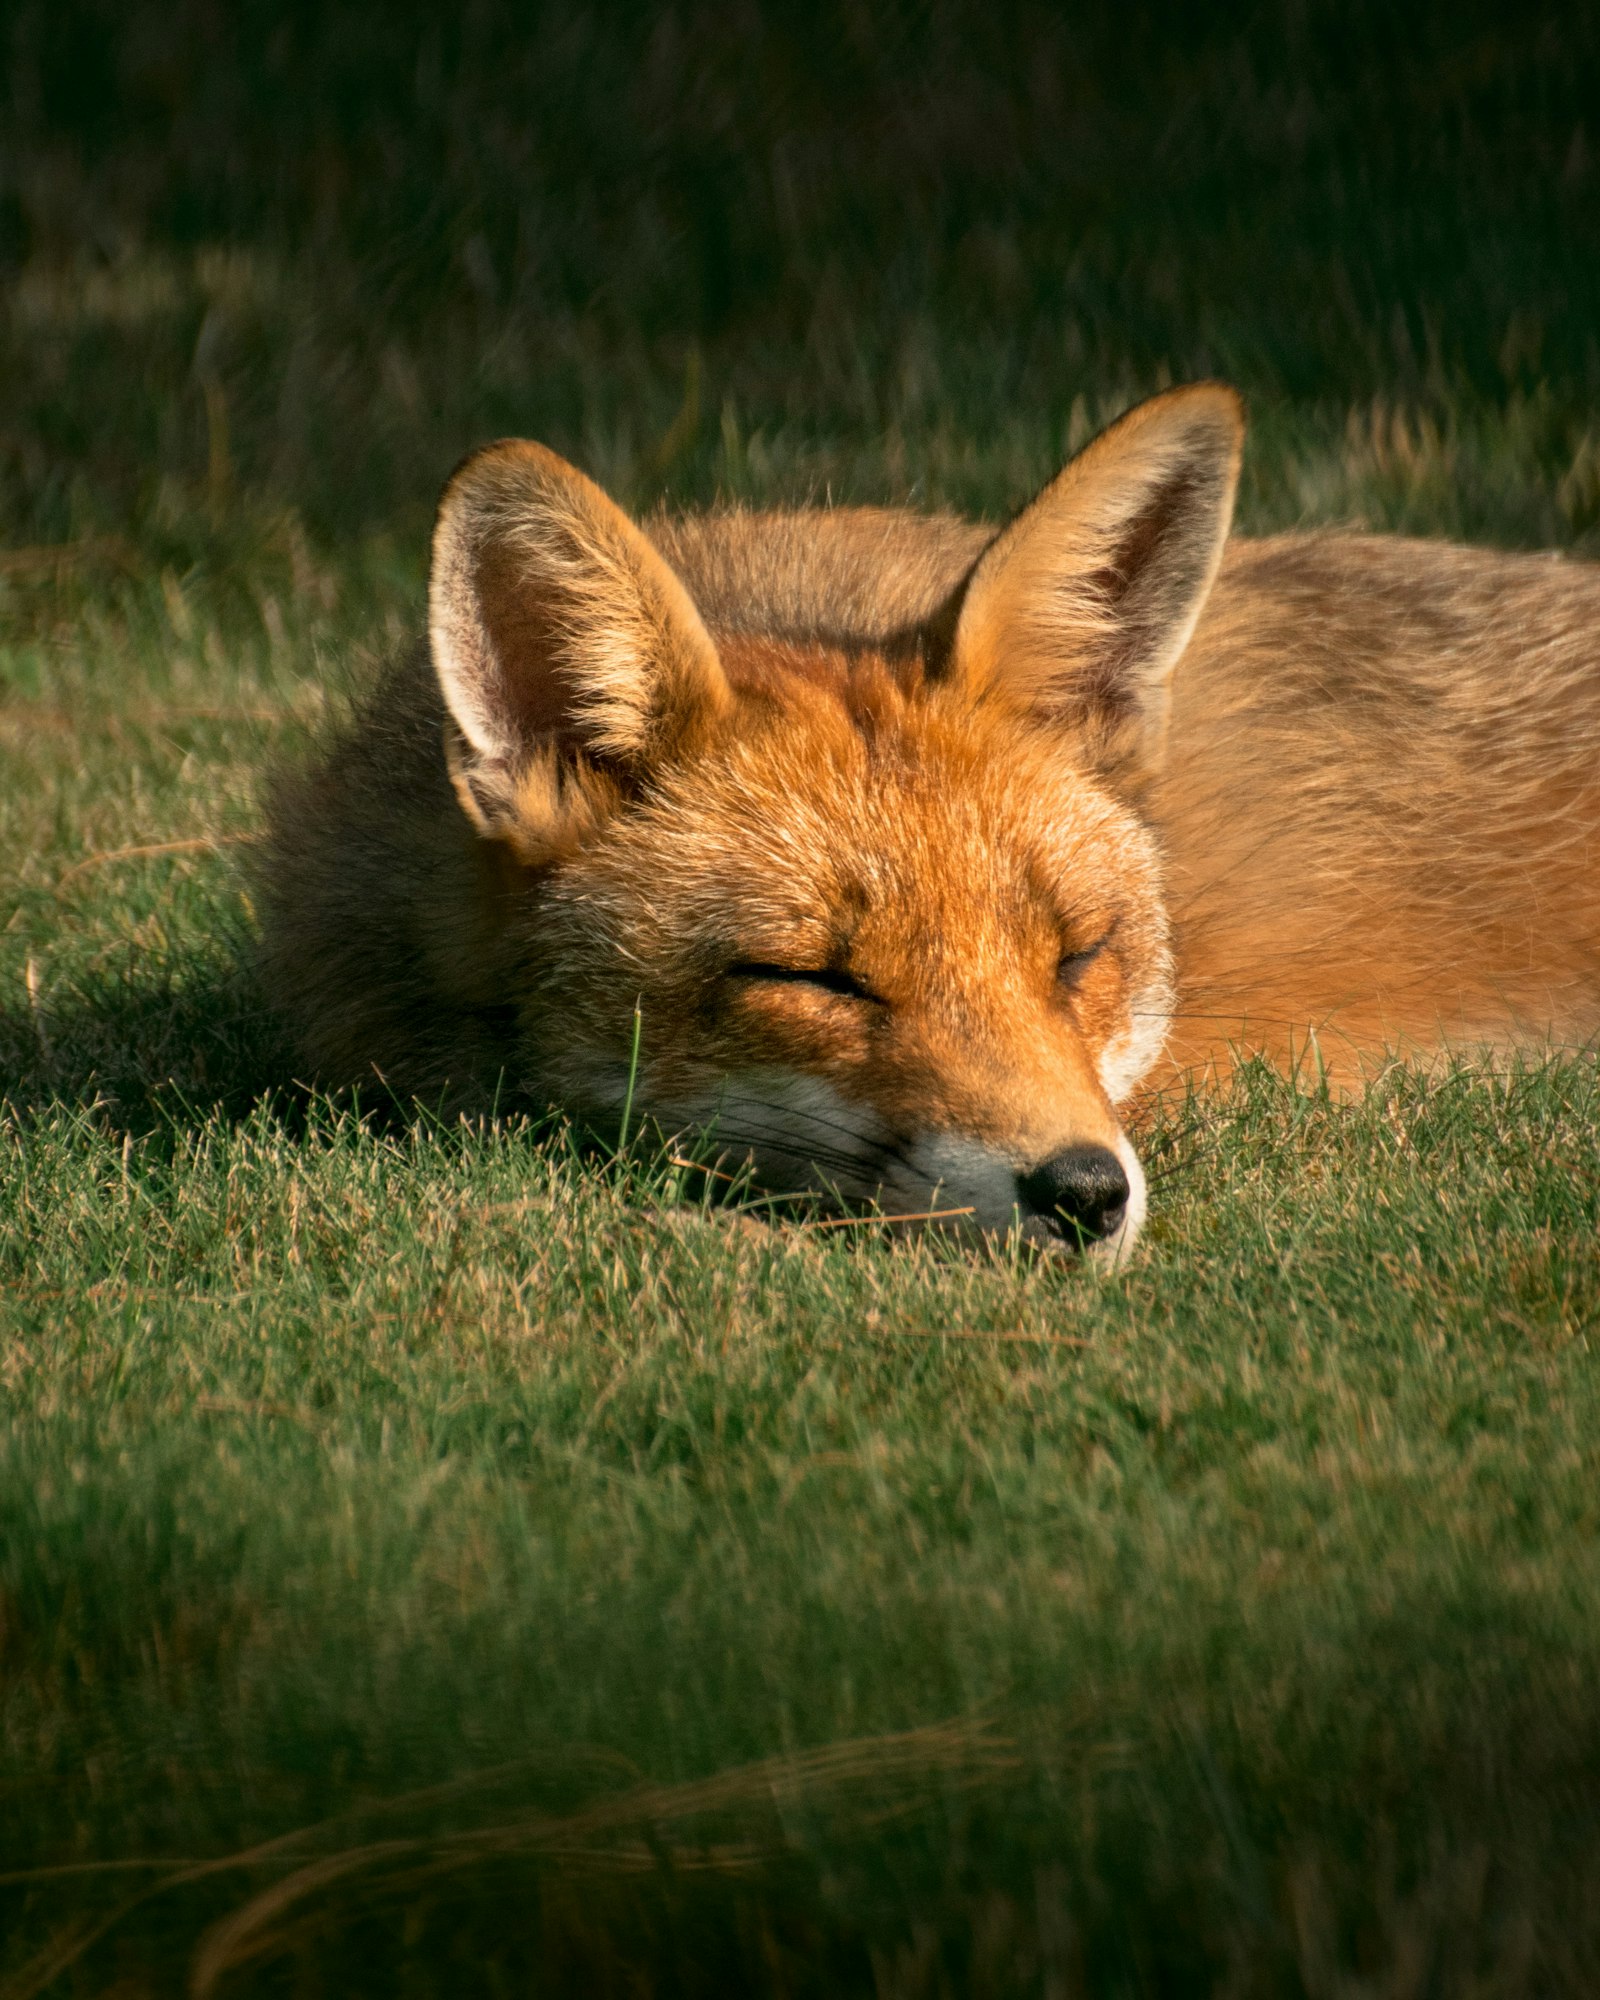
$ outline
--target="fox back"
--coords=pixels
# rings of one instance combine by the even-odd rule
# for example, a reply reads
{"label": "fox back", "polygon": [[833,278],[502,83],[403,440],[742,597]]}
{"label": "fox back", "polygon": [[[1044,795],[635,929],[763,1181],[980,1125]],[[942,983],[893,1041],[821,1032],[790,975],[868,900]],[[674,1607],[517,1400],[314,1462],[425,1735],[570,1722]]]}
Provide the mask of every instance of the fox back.
{"label": "fox back", "polygon": [[469,459],[445,491],[434,540],[428,645],[388,671],[313,766],[276,787],[261,887],[266,978],[311,1071],[437,1102],[557,1105],[604,1129],[630,1104],[669,1131],[695,1129],[770,1185],[879,1201],[889,1214],[1123,1251],[1143,1218],[1143,1181],[1119,1108],[1177,1071],[1216,1073],[1246,1047],[1289,1059],[1312,1043],[1324,1067],[1354,1079],[1388,1047],[1585,1040],[1600,1030],[1600,580],[1581,566],[1407,542],[1323,535],[1226,544],[1242,427],[1232,392],[1206,384],[1145,403],[1096,440],[1004,530],[874,508],[630,521],[579,472],[534,444],[504,443]]}

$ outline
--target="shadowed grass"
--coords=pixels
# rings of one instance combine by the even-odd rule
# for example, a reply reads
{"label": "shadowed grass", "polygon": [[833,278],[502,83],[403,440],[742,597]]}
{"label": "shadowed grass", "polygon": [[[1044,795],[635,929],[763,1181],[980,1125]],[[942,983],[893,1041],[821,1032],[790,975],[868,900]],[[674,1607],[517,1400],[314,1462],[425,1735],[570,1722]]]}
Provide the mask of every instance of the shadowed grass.
{"label": "shadowed grass", "polygon": [[[928,1966],[967,1981],[985,1904],[1046,1876],[1089,1963],[1186,1979],[1238,1951],[1262,1992],[1291,1975],[1299,1898],[1331,1964],[1418,1950],[1491,1976],[1506,1934],[1527,1935],[1526,1979],[1593,1960],[1574,1902],[1599,1862],[1587,1621],[1595,1584],[1591,1330],[1600,1289],[1593,1066],[1559,1065],[1504,1076],[1394,1072],[1361,1108],[1337,1107],[1257,1075],[1212,1120],[1207,1149],[1166,1186],[1149,1257],[1124,1279],[931,1243],[864,1245],[675,1204],[679,1176],[651,1162],[604,1179],[534,1133],[374,1132],[335,1110],[288,1134],[268,1109],[119,1148],[79,1114],[19,1126],[11,1142],[6,1570],[9,1734],[30,1777],[25,1855],[219,1859],[369,1800],[384,1826],[357,1839],[297,1838],[276,1853],[174,1884],[121,1917],[134,1953],[306,1950],[350,1991],[405,1951],[440,1970],[459,1951],[531,1966],[588,1903],[573,1877],[646,1880],[603,1891],[605,1952],[708,1991],[746,1960],[739,1909],[810,1940],[848,1947],[858,1968],[925,1935]],[[583,1744],[676,1786],[791,1743],[799,1750],[979,1712],[996,1718],[1018,1758],[954,1797],[932,1753],[895,1802],[778,1817],[733,1787],[709,1832],[658,1824],[578,1854],[525,1822],[609,1810],[610,1766],[547,1768]],[[26,1907],[121,1905],[127,1887],[91,1874],[32,1884]],[[1034,1900],[1008,1916],[1007,1966],[1042,1950]],[[461,1776],[522,1760],[479,1788]]]}

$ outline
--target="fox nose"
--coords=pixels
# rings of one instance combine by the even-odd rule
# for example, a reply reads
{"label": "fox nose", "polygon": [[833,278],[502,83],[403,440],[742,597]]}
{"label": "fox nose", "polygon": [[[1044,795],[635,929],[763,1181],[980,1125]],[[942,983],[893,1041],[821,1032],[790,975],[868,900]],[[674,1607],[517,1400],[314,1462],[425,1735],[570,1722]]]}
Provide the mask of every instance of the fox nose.
{"label": "fox nose", "polygon": [[1068,1242],[1087,1243],[1111,1236],[1125,1219],[1130,1192],[1127,1176],[1117,1156],[1102,1145],[1082,1144],[1062,1149],[1025,1174],[1017,1175],[1018,1202],[1028,1213],[1047,1219]]}

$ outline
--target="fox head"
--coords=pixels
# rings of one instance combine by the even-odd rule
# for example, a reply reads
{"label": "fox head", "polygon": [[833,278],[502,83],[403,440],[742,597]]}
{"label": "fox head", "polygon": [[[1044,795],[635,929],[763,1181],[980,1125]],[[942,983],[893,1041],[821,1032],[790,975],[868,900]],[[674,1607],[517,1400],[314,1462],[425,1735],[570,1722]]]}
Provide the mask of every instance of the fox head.
{"label": "fox head", "polygon": [[699,1130],[768,1186],[877,1202],[888,1215],[1124,1252],[1144,1216],[1144,1179],[1116,1111],[1159,1053],[1171,1008],[1170,957],[1156,846],[1137,803],[1162,754],[1169,678],[1215,577],[1231,516],[1243,423],[1233,392],[1204,384],[1147,401],[1095,440],[984,550],[951,599],[922,628],[877,648],[737,629],[714,632],[656,545],[585,476],[537,444],[505,441],[468,459],[443,494],[433,545],[429,628],[456,797],[497,861],[502,952],[528,1088],[602,1125],[631,1106],[669,1132]]}

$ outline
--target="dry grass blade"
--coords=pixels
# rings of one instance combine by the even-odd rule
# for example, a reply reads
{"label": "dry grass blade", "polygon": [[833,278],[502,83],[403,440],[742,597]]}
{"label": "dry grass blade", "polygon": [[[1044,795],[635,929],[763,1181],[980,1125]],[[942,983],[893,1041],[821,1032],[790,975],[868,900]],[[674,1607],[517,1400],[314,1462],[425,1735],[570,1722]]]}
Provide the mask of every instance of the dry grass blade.
{"label": "dry grass blade", "polygon": [[667,1154],[668,1165],[694,1172],[735,1186],[747,1176],[731,1174],[711,1166],[686,1157],[676,1152]]}
{"label": "dry grass blade", "polygon": [[[766,1759],[682,1784],[643,1784],[566,1815],[537,1815],[469,1832],[366,1842],[304,1864],[246,1901],[203,1934],[191,1962],[190,2000],[207,2000],[225,1975],[248,1962],[277,1953],[284,1939],[278,1925],[319,1892],[355,1877],[384,1878],[391,1891],[401,1886],[391,1871],[413,1860],[423,1865],[403,1870],[407,1892],[485,1860],[515,1858],[614,1873],[638,1873],[670,1862],[672,1868],[745,1873],[790,1847],[784,1816],[801,1808],[839,1809],[855,1795],[892,1787],[919,1786],[933,1779],[964,1784],[990,1782],[1020,1767],[1015,1747],[985,1719],[959,1719],[897,1734],[857,1739]],[[765,1839],[752,1830],[731,1841],[682,1837],[695,1822],[772,1814],[775,1823]],[[887,1815],[880,1797],[871,1816],[877,1824]],[[914,1796],[897,1803],[902,1810],[914,1805]]]}
{"label": "dry grass blade", "polygon": [[0,2000],[34,2000],[129,1912],[142,1898],[137,1896],[126,1900],[108,1915],[98,1920],[82,1918],[68,1924],[14,1974],[0,1983]]}
{"label": "dry grass blade", "polygon": [[30,951],[25,962],[24,981],[36,1038],[41,1052],[47,1061],[51,1058],[52,1052],[51,1040],[46,1026],[41,991],[41,983],[37,961]]}
{"label": "dry grass blade", "polygon": [[913,1213],[878,1213],[862,1216],[836,1217],[794,1224],[795,1229],[813,1232],[853,1227],[888,1226],[917,1222],[950,1220],[972,1215],[975,1211],[971,1206],[942,1210],[931,1210]]}
{"label": "dry grass blade", "polygon": [[74,877],[96,867],[153,856],[220,850],[229,847],[254,844],[260,836],[252,834],[234,834],[138,844],[96,853],[83,858],[63,871],[56,884],[57,891]]}
{"label": "dry grass blade", "polygon": [[[486,1790],[528,1770],[530,1760],[516,1760],[349,1812],[212,1860],[130,1859],[10,1871],[0,1875],[0,1886],[20,1886],[71,1876],[124,1874],[149,1870],[161,1877],[119,1903],[108,1914],[68,1925],[0,1989],[0,2000],[32,2000],[136,1909],[167,1892],[229,1872],[297,1861],[308,1846],[354,1820],[424,1810]],[[583,1755],[583,1763],[611,1774],[633,1774],[626,1760],[597,1750]],[[371,1854],[373,1843],[364,1848],[341,1850],[342,1854]],[[401,1848],[409,1843],[396,1841],[387,1844]]]}
{"label": "dry grass blade", "polygon": [[417,1853],[425,1844],[418,1840],[390,1840],[362,1846],[307,1864],[261,1892],[204,1933],[195,1953],[190,1972],[190,1994],[199,2000],[213,1992],[218,1980],[227,1972],[274,1949],[269,1927],[275,1917],[302,1902],[305,1898],[343,1878],[393,1858]]}

